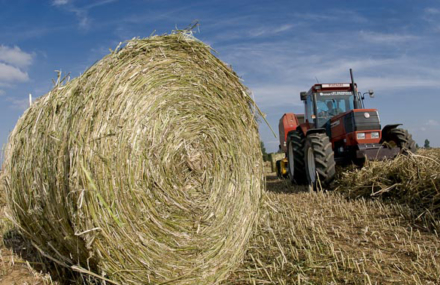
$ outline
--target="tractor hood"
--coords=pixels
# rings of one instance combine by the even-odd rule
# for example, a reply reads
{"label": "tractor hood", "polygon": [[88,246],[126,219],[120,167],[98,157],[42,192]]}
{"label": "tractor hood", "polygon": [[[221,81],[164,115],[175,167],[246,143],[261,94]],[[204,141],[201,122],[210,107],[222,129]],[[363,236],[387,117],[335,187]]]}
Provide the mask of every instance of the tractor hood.
{"label": "tractor hood", "polygon": [[342,119],[345,126],[346,133],[350,133],[355,131],[376,130],[381,130],[381,127],[379,115],[377,109],[356,109],[348,112],[343,115],[341,119]]}
{"label": "tractor hood", "polygon": [[[348,139],[353,136],[357,132],[367,132],[367,133],[375,131],[380,133],[381,127],[380,120],[377,109],[356,109],[340,114],[332,118],[326,125],[327,133],[332,139],[332,141],[336,141],[340,140],[347,139],[347,143],[352,140]],[[348,144],[354,144],[357,142],[353,141]]]}

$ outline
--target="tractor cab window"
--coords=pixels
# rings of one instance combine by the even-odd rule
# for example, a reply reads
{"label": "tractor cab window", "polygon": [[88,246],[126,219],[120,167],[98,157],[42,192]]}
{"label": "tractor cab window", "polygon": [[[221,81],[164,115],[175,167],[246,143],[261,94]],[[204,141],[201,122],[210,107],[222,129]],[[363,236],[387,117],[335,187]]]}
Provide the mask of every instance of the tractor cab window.
{"label": "tractor cab window", "polygon": [[318,120],[318,126],[321,127],[326,124],[329,119],[337,115],[354,109],[354,95],[350,92],[330,92],[326,93],[316,93],[317,114]]}

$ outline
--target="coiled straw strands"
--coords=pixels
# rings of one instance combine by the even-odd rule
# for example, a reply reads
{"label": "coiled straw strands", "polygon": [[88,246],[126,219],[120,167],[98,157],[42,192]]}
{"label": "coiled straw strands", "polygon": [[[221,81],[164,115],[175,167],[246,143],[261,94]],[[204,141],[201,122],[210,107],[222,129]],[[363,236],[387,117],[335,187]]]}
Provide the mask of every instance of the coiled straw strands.
{"label": "coiled straw strands", "polygon": [[8,195],[8,203],[16,223],[41,251],[59,264],[112,283],[129,284],[161,283],[186,284],[212,284],[222,281],[242,258],[251,232],[258,217],[264,183],[262,158],[254,105],[246,89],[232,70],[213,55],[210,48],[190,35],[180,32],[173,34],[129,41],[124,48],[115,51],[95,64],[81,76],[62,86],[58,85],[29,108],[18,122],[9,139],[2,184]]}

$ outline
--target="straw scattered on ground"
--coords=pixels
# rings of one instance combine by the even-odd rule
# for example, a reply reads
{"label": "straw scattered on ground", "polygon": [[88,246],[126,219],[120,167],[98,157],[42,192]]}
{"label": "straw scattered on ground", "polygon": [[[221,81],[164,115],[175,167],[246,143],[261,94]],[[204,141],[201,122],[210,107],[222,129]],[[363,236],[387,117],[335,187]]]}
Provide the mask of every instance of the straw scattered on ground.
{"label": "straw scattered on ground", "polygon": [[[321,193],[309,193],[305,189],[292,186],[286,181],[278,180],[275,175],[267,177],[267,184],[270,200],[265,206],[254,235],[250,241],[250,247],[245,256],[244,261],[223,284],[421,284],[440,284],[440,238],[433,232],[428,232],[411,222],[411,209],[399,205],[385,204],[380,200],[362,199],[348,200],[340,194],[335,192]],[[44,283],[41,275],[36,277],[26,264],[16,264],[15,268],[6,267],[6,277],[22,267],[23,277],[32,278],[30,284],[49,284],[47,274]],[[9,266],[9,258],[5,258],[5,265]],[[20,284],[21,277],[14,279]]]}
{"label": "straw scattered on ground", "polygon": [[399,156],[394,160],[379,162],[371,162],[361,169],[357,169],[342,173],[337,182],[337,186],[336,191],[340,191],[350,198],[357,198],[361,197],[370,198],[377,198],[396,203],[402,204],[412,208],[417,219],[428,227],[440,233],[440,149],[431,149],[429,150],[421,150],[414,154],[403,155]]}
{"label": "straw scattered on ground", "polygon": [[224,284],[421,284],[440,284],[440,239],[436,234],[424,231],[416,227],[407,217],[412,215],[409,208],[398,205],[387,205],[378,200],[347,200],[343,195],[333,192],[323,193],[309,192],[304,189],[290,186],[288,182],[278,180],[274,177],[269,177],[267,189],[272,193],[268,194],[272,203],[266,204],[266,209],[259,222],[256,235],[252,238],[250,248],[242,265]]}

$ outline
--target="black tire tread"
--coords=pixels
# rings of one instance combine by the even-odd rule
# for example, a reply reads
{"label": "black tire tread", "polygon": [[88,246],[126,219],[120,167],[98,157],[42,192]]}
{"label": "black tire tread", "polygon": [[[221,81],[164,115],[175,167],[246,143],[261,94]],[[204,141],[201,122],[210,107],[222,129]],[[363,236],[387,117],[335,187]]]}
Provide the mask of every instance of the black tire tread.
{"label": "black tire tread", "polygon": [[292,138],[294,157],[294,167],[295,165],[294,174],[294,179],[296,183],[296,184],[303,185],[307,183],[304,155],[305,137],[301,129],[299,128],[292,134]]}
{"label": "black tire tread", "polygon": [[316,170],[319,174],[319,178],[323,186],[328,186],[333,180],[335,176],[335,168],[336,164],[334,158],[334,154],[331,143],[327,135],[322,133],[314,133],[307,136],[307,139],[312,147],[314,153],[315,159],[315,164]]}
{"label": "black tire tread", "polygon": [[417,152],[416,151],[416,144],[412,137],[412,136],[407,130],[399,128],[395,128],[390,130],[388,135],[388,139],[393,141],[395,142],[397,146],[401,148],[403,153],[407,150],[408,150],[413,153]]}

